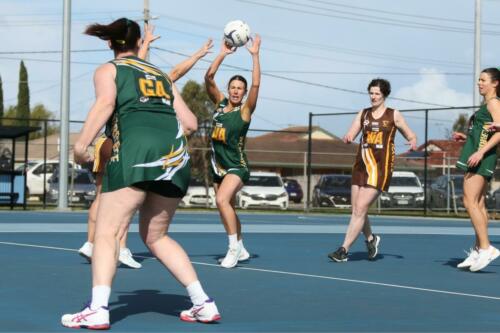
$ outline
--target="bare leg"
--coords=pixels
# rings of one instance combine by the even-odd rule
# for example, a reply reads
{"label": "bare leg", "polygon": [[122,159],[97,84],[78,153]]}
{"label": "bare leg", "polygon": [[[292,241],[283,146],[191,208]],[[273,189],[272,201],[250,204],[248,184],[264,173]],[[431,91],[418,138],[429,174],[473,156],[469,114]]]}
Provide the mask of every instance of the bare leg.
{"label": "bare leg", "polygon": [[376,199],[380,192],[376,189],[369,187],[361,187],[353,184],[352,191],[357,196],[353,196],[351,201],[352,205],[352,213],[351,218],[345,237],[343,245],[347,252],[357,238],[362,230],[365,229],[371,233],[371,229],[367,217],[367,213],[370,206]]}
{"label": "bare leg", "polygon": [[224,178],[221,184],[215,187],[216,195],[216,203],[225,229],[228,235],[237,234],[241,239],[241,225],[237,216],[234,205],[234,198],[236,194],[243,185],[241,180],[238,176],[231,174],[227,174]]}
{"label": "bare leg", "polygon": [[485,206],[484,194],[485,188],[487,184],[486,180],[483,176],[475,174],[467,173],[464,178],[464,205],[469,215],[476,234],[476,241],[479,248],[485,249],[489,248],[490,244],[488,236],[488,219]]}
{"label": "bare leg", "polygon": [[148,192],[144,203],[140,210],[140,234],[145,244],[150,250],[181,284],[186,287],[193,282],[198,280],[196,273],[186,253],[178,243],[167,235],[168,228],[180,200],[179,198],[167,198],[154,193]]}
{"label": "bare leg", "polygon": [[132,187],[128,187],[112,192],[101,194],[100,202],[98,212],[96,228],[94,250],[92,264],[93,286],[111,286],[114,275],[116,271],[116,266],[119,248],[118,247],[119,241],[125,232],[133,215],[143,202],[146,195],[145,192]]}
{"label": "bare leg", "polygon": [[99,173],[96,176],[96,195],[95,199],[91,205],[89,209],[88,216],[88,236],[87,241],[91,243],[94,243],[94,239],[96,224],[98,208],[102,185],[102,179],[103,175]]}

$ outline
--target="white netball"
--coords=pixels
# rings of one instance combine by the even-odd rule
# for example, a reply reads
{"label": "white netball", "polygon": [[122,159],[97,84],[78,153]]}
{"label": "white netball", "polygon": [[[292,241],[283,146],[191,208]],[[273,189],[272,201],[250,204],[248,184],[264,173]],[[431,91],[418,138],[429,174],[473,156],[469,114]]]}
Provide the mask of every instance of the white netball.
{"label": "white netball", "polygon": [[235,20],[226,24],[224,31],[224,38],[228,45],[236,47],[240,47],[246,44],[250,38],[250,29],[247,23],[240,20]]}

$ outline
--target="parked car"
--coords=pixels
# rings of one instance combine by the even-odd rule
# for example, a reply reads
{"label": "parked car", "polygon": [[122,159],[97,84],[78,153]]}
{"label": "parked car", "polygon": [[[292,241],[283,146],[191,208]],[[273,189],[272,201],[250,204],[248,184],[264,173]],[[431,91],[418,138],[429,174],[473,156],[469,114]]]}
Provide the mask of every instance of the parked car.
{"label": "parked car", "polygon": [[[91,172],[85,169],[70,169],[68,177],[68,203],[82,203],[89,207],[96,195],[96,187],[95,180],[92,175]],[[58,200],[59,183],[59,174],[57,169],[50,179],[49,184],[48,201],[55,202]]]}
{"label": "parked car", "polygon": [[[449,194],[449,204],[450,209],[454,209],[454,199],[458,208],[464,209],[463,200],[463,187],[464,175],[450,175],[450,179],[447,175],[443,175],[436,178],[434,182],[431,184],[431,188],[429,201],[429,205],[431,209],[447,208],[448,200],[448,192]],[[452,190],[451,183],[453,183],[453,187],[454,193]]]}
{"label": "parked car", "polygon": [[406,171],[394,171],[392,177],[390,185],[387,192],[382,193],[380,196],[381,207],[395,207],[399,208],[404,207],[410,207],[412,208],[423,207],[424,198],[425,198],[423,186],[415,173]]}
{"label": "parked car", "polygon": [[351,175],[331,174],[322,176],[314,188],[312,202],[314,207],[327,207],[348,208],[351,204]]}
{"label": "parked car", "polygon": [[[59,167],[59,160],[46,160],[45,164],[43,160],[35,160],[33,161],[29,161],[25,166],[24,164],[16,168],[18,170],[26,172],[26,182],[27,186],[26,191],[27,191],[26,196],[28,198],[32,196],[42,197],[44,192],[44,173],[45,175],[45,188],[47,192],[49,189],[49,180],[53,174],[55,170]],[[70,161],[67,167],[78,169],[80,168],[75,162]]]}
{"label": "parked car", "polygon": [[301,187],[298,181],[294,179],[286,178],[283,179],[283,180],[285,188],[289,196],[290,201],[292,201],[295,203],[299,203],[302,201],[303,197],[303,192]]}
{"label": "parked car", "polygon": [[250,177],[246,185],[237,193],[237,202],[239,206],[244,209],[252,206],[269,207],[276,207],[284,210],[288,209],[288,203],[289,197],[282,180],[279,174],[270,172],[251,172]]}
{"label": "parked car", "polygon": [[207,196],[205,185],[203,180],[192,178],[185,196],[181,199],[180,205],[183,207],[191,207],[198,206],[202,207],[206,206],[207,200],[210,207],[215,207],[215,192],[212,186],[209,187],[208,195]]}

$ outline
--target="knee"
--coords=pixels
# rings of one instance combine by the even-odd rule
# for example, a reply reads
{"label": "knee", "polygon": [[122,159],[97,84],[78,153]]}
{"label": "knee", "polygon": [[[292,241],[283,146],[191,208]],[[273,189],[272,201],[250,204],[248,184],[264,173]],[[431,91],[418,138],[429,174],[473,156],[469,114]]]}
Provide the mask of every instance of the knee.
{"label": "knee", "polygon": [[160,239],[164,236],[158,233],[146,231],[147,232],[141,233],[141,238],[146,246],[150,249],[151,249],[154,244]]}
{"label": "knee", "polygon": [[367,207],[360,205],[354,205],[352,209],[352,213],[354,217],[362,217],[366,214],[368,207]]}
{"label": "knee", "polygon": [[221,195],[217,195],[216,198],[216,204],[218,208],[223,207],[229,205],[230,205],[230,199],[227,198]]}
{"label": "knee", "polygon": [[475,207],[479,205],[477,201],[473,198],[464,194],[463,199],[464,208],[468,209],[467,210]]}
{"label": "knee", "polygon": [[144,243],[149,249],[159,240],[166,235],[165,234],[165,233],[161,231],[154,228],[148,227],[150,228],[140,228],[140,234],[141,238]]}

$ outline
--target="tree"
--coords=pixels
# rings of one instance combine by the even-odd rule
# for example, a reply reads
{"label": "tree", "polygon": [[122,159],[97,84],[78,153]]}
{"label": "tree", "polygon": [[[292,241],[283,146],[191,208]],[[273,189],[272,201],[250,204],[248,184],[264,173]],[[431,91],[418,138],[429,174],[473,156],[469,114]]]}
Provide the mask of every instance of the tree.
{"label": "tree", "polygon": [[[15,118],[17,114],[17,107],[15,106],[9,106],[6,111],[4,115],[4,118]],[[13,126],[17,125],[17,122],[15,120],[9,119],[3,119],[3,125],[8,126]]]}
{"label": "tree", "polygon": [[0,77],[0,125],[2,125],[2,120],[4,113],[3,93],[3,88],[1,76]]}
{"label": "tree", "polygon": [[[210,153],[210,130],[213,106],[213,104],[209,98],[204,86],[190,79],[182,89],[181,95],[188,106],[198,119],[198,131],[190,137],[189,141],[191,149],[192,173],[194,178],[203,178],[205,185],[207,198],[210,179],[209,165]],[[206,205],[209,205],[208,200]]]}
{"label": "tree", "polygon": [[[18,100],[16,117],[18,118],[25,119],[29,118],[30,114],[28,78],[28,73],[23,61],[22,60],[20,64],[19,79],[19,83]],[[20,120],[22,121],[18,121],[18,124],[27,126],[29,121],[24,121]]]}
{"label": "tree", "polygon": [[459,116],[455,121],[453,124],[451,132],[449,134],[450,139],[452,134],[454,132],[456,132],[467,133],[468,123],[468,115],[463,113],[459,115]]}
{"label": "tree", "polygon": [[[40,121],[35,121],[37,120],[30,121],[29,125],[36,127],[41,127],[41,131],[30,133],[30,139],[34,139],[43,136],[43,128],[45,125],[43,120],[48,119],[54,118],[54,114],[50,111],[42,104],[36,104],[31,111],[30,116],[31,119],[40,119]],[[50,126],[50,122],[46,122],[47,126],[47,134],[50,135],[58,131],[56,126]]]}

